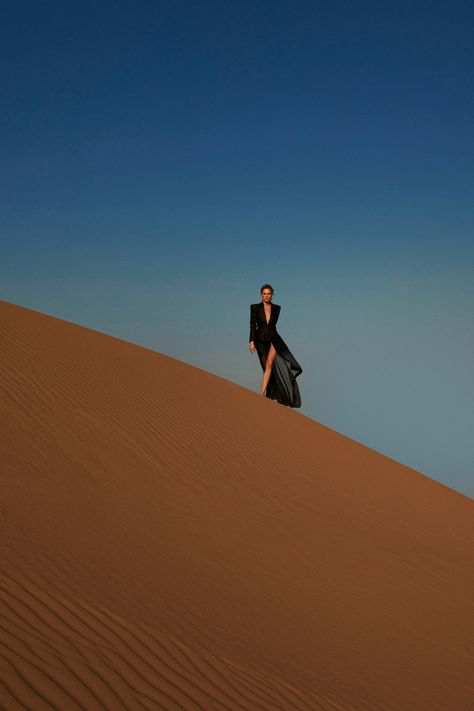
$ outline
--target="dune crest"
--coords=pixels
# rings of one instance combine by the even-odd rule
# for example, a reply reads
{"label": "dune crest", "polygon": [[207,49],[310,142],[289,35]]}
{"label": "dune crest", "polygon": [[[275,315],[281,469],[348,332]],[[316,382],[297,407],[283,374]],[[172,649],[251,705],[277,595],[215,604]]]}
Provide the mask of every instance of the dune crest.
{"label": "dune crest", "polygon": [[5,302],[0,302],[0,454],[1,474],[0,537],[0,708],[9,709],[317,709],[330,711],[469,710],[474,698],[474,623],[473,594],[474,501],[301,415],[204,371],[124,341]]}

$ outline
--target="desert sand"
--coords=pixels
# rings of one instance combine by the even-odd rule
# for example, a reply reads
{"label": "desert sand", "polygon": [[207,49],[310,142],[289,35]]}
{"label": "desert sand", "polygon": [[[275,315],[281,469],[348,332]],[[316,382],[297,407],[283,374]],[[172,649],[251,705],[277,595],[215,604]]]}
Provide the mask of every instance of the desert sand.
{"label": "desert sand", "polygon": [[474,708],[474,502],[461,494],[302,415],[228,381],[174,359],[93,330],[0,301],[0,468],[0,709],[84,709],[258,709],[348,711],[462,711]]}

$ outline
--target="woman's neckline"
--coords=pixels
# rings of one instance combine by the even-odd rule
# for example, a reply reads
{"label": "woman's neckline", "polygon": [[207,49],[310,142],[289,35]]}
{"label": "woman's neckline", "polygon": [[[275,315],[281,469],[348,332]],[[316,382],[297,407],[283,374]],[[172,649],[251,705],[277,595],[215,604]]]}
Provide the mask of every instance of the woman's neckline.
{"label": "woman's neckline", "polygon": [[271,319],[272,313],[272,306],[271,302],[269,303],[270,309],[270,315],[267,321],[266,317],[265,308],[265,304],[262,299],[262,303],[261,301],[263,307],[265,320],[267,325],[268,325]]}

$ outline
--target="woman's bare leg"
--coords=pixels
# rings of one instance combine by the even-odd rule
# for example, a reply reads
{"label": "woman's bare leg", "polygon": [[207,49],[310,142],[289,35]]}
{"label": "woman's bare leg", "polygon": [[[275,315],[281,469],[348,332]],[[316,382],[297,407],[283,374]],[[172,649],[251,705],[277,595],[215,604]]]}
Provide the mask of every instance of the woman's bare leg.
{"label": "woman's bare leg", "polygon": [[275,348],[272,343],[267,356],[265,369],[262,378],[262,385],[260,395],[265,395],[266,390],[271,375],[273,364],[276,354]]}

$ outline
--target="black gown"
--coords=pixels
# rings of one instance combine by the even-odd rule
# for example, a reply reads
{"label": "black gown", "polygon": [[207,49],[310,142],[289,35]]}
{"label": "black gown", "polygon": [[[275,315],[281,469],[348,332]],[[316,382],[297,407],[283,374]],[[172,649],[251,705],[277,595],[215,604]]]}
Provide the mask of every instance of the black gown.
{"label": "black gown", "polygon": [[271,303],[271,313],[269,322],[267,324],[263,302],[250,305],[250,333],[249,342],[254,341],[262,369],[265,370],[266,359],[272,342],[275,348],[276,353],[269,382],[266,391],[266,397],[276,400],[280,403],[295,408],[301,407],[301,399],[296,378],[302,373],[302,369],[277,331],[276,324],[282,307],[276,304]]}

